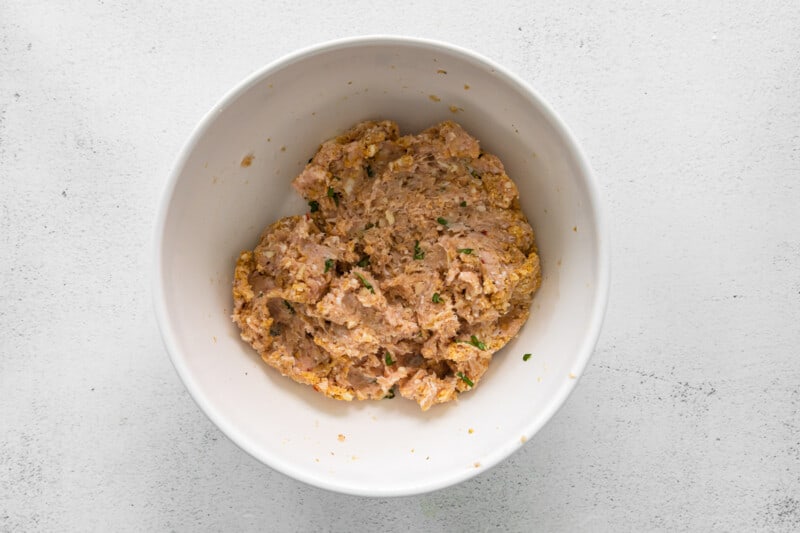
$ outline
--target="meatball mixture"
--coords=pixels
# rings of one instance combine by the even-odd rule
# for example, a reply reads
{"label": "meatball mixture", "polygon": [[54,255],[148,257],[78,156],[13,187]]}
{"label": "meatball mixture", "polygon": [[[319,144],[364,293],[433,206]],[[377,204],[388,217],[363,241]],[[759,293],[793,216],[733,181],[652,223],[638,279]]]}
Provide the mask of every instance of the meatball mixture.
{"label": "meatball mixture", "polygon": [[343,400],[385,399],[398,395],[416,401],[424,411],[438,403],[448,402],[478,385],[494,354],[516,335],[529,315],[530,302],[542,279],[533,230],[520,208],[517,188],[496,156],[481,151],[479,142],[454,122],[446,121],[415,135],[400,136],[398,125],[391,121],[361,122],[340,136],[324,143],[292,185],[308,201],[309,211],[305,215],[282,218],[265,229],[255,250],[242,252],[235,267],[233,320],[241,328],[241,337],[257,351],[265,362],[281,373],[332,398]]}

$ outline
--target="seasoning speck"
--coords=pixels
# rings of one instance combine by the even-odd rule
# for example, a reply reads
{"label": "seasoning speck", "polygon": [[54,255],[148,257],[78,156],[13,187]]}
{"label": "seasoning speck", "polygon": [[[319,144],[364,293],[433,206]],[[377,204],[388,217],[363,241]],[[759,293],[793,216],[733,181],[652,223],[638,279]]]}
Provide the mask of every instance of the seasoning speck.
{"label": "seasoning speck", "polygon": [[430,100],[434,102],[440,102],[441,100],[438,96],[434,94],[430,94],[429,97]]}
{"label": "seasoning speck", "polygon": [[468,431],[469,434],[474,434],[474,430],[473,428],[469,428]]}
{"label": "seasoning speck", "polygon": [[460,372],[457,372],[457,376],[465,383],[470,387],[474,387],[474,384],[469,377],[467,377],[464,373]]}
{"label": "seasoning speck", "polygon": [[337,208],[339,205],[339,199],[341,195],[341,193],[337,191],[335,191],[332,186],[331,188],[330,185],[327,190],[327,195],[328,197],[333,199],[336,206]]}
{"label": "seasoning speck", "polygon": [[425,253],[419,246],[419,241],[417,240],[415,241],[414,250],[414,254],[413,258],[416,260],[420,260],[424,259],[425,255]]}
{"label": "seasoning speck", "polygon": [[245,156],[241,161],[240,165],[245,168],[251,166],[254,157],[251,153],[250,155]]}
{"label": "seasoning speck", "polygon": [[344,442],[346,439],[345,435],[341,434],[338,434],[337,440],[340,442]]}
{"label": "seasoning speck", "polygon": [[374,294],[374,289],[372,285],[360,274],[359,273],[355,273],[356,277],[361,281],[362,285],[372,293]]}
{"label": "seasoning speck", "polygon": [[447,72],[447,71],[442,69],[438,69],[437,72],[439,74],[445,74],[446,76]]}
{"label": "seasoning speck", "polygon": [[463,340],[457,340],[456,343],[462,343],[469,344],[481,350],[486,350],[485,344],[481,341],[474,335],[472,335],[469,341]]}

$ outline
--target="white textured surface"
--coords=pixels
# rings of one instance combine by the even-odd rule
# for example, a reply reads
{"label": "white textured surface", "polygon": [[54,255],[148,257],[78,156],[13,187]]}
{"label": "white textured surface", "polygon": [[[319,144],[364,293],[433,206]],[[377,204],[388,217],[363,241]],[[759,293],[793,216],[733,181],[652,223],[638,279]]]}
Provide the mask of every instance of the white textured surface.
{"label": "white textured surface", "polygon": [[[156,3],[15,2],[0,3],[0,268],[4,297],[0,306],[0,530],[174,529],[379,530],[793,530],[800,529],[800,105],[800,6],[795,2],[707,3],[690,11],[671,3],[645,8],[634,2],[605,7],[591,2],[532,6],[523,1],[501,5],[408,2],[394,10],[363,1],[319,11],[299,2],[220,4],[203,8]],[[199,118],[228,89],[256,68],[294,49],[331,38],[368,33],[399,33],[442,39],[477,50],[522,75],[556,107],[581,140],[602,184],[613,240],[612,294],[605,328],[590,367],[565,407],[530,443],[500,466],[456,487],[418,497],[384,500],[341,496],[305,486],[261,466],[221,436],[187,396],[162,347],[149,301],[150,241],[156,203],[173,158]]]}

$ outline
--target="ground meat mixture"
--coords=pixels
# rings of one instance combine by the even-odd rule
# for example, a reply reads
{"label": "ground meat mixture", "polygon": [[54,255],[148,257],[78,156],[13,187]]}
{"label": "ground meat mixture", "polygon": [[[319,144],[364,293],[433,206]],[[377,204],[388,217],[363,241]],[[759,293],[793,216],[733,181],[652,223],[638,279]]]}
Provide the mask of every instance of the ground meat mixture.
{"label": "ground meat mixture", "polygon": [[342,135],[324,143],[292,185],[309,202],[308,214],[283,218],[265,229],[255,250],[242,252],[235,267],[233,319],[241,329],[241,337],[253,346],[265,362],[296,381],[310,385],[327,396],[341,400],[393,398],[396,394],[417,401],[423,410],[450,400],[478,385],[494,353],[516,335],[527,318],[532,297],[542,281],[533,230],[519,207],[517,188],[496,156],[481,151],[478,141],[453,122],[444,122],[415,135],[400,136],[398,125],[390,121],[359,123]]}

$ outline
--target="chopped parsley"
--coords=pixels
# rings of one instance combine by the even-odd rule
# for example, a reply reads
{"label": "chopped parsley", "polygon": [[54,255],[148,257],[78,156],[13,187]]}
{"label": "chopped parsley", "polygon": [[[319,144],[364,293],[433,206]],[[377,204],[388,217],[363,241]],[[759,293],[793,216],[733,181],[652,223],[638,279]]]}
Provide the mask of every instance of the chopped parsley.
{"label": "chopped parsley", "polygon": [[474,177],[478,179],[482,179],[480,174],[474,169],[470,169],[470,174]]}
{"label": "chopped parsley", "polygon": [[366,172],[368,177],[372,178],[374,176],[374,172],[371,166],[367,164],[366,168]]}
{"label": "chopped parsley", "polygon": [[367,223],[364,229],[367,230],[371,229],[371,228],[375,227],[375,224],[371,222],[370,222],[368,223]]}
{"label": "chopped parsley", "polygon": [[391,399],[395,398],[395,395],[394,388],[393,388],[389,390],[386,395],[383,399]]}
{"label": "chopped parsley", "polygon": [[442,303],[443,301],[439,293],[434,293],[432,297],[432,302],[435,303]]}
{"label": "chopped parsley", "polygon": [[319,211],[319,203],[315,200],[313,200],[308,202],[308,204],[310,208],[310,212],[313,213]]}
{"label": "chopped parsley", "polygon": [[356,272],[355,274],[361,282],[363,286],[369,290],[370,292],[374,294],[374,289],[372,285],[360,274]]}
{"label": "chopped parsley", "polygon": [[416,260],[420,260],[424,259],[425,255],[425,253],[419,246],[419,241],[415,240],[414,250],[414,254],[413,258]]}
{"label": "chopped parsley", "polygon": [[385,361],[386,365],[392,365],[396,362],[392,359],[392,356],[390,352],[388,350],[385,354]]}
{"label": "chopped parsley", "polygon": [[295,310],[291,304],[286,300],[283,300],[284,304],[289,312],[292,314],[295,314]]}
{"label": "chopped parsley", "polygon": [[471,387],[475,386],[471,379],[461,372],[457,372],[457,376],[465,383],[470,387]]}
{"label": "chopped parsley", "polygon": [[307,162],[307,164],[309,164],[313,161],[313,157],[310,157]]}
{"label": "chopped parsley", "polygon": [[478,339],[475,335],[472,335],[470,340],[469,341],[463,340],[458,340],[455,342],[469,344],[481,350],[486,350],[486,347],[484,343],[479,340]]}
{"label": "chopped parsley", "polygon": [[333,259],[329,258],[325,260],[324,265],[324,273],[326,273],[334,267],[335,263]]}
{"label": "chopped parsley", "polygon": [[370,263],[370,257],[366,254],[359,262],[358,260],[357,266],[361,267],[362,268],[366,268]]}
{"label": "chopped parsley", "polygon": [[327,190],[327,195],[328,197],[333,199],[337,208],[339,205],[339,200],[342,194],[338,192],[333,189],[333,188],[329,186]]}
{"label": "chopped parsley", "polygon": [[448,221],[444,218],[443,217],[439,217],[436,219],[438,223],[444,226],[446,226],[448,225]]}
{"label": "chopped parsley", "polygon": [[461,201],[460,204],[461,207],[467,207],[467,202],[465,201]]}
{"label": "chopped parsley", "polygon": [[462,249],[457,249],[457,253],[462,253],[467,255],[471,255],[473,253],[473,249],[469,248],[460,248]]}
{"label": "chopped parsley", "polygon": [[532,354],[530,353],[527,353],[522,356],[523,361],[527,361],[531,358]]}

